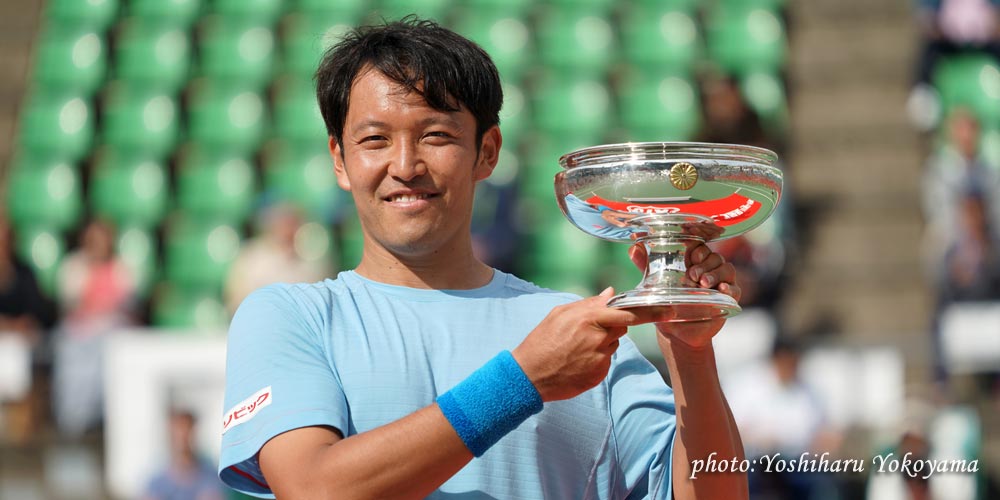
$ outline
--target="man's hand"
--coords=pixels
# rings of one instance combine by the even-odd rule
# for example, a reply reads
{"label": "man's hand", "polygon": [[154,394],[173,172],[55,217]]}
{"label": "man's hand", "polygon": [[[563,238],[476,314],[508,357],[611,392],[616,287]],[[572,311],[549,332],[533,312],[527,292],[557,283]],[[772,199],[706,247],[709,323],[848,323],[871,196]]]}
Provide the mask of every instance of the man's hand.
{"label": "man's hand", "polygon": [[[714,252],[703,242],[688,247],[684,257],[687,271],[683,281],[685,286],[717,289],[739,301],[742,289],[735,283],[735,267],[719,254]],[[698,348],[711,345],[712,339],[724,325],[725,318],[697,322],[657,323],[657,329],[666,340],[678,340],[691,347]],[[629,250],[629,256],[640,269],[645,269],[648,258],[644,244],[635,244]]]}
{"label": "man's hand", "polygon": [[608,373],[612,355],[619,346],[619,338],[625,334],[628,326],[651,321],[640,310],[634,311],[610,308],[605,304],[615,293],[610,287],[598,295],[554,308],[512,353],[514,357],[538,391],[544,401],[569,399],[597,385]]}

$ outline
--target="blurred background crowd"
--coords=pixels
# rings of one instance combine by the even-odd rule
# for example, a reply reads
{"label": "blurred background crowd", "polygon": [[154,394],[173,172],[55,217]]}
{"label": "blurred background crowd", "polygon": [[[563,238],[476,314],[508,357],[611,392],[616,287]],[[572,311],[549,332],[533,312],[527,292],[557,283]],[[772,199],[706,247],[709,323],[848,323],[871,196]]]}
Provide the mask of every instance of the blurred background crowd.
{"label": "blurred background crowd", "polygon": [[[214,480],[225,328],[240,300],[258,286],[279,281],[315,281],[353,267],[360,257],[361,236],[350,198],[336,186],[311,78],[322,51],[352,26],[414,13],[440,22],[480,43],[495,59],[504,83],[502,163],[478,189],[473,224],[476,249],[485,261],[545,286],[589,295],[606,286],[631,289],[641,278],[621,246],[589,237],[566,221],[556,206],[552,182],[559,156],[579,147],[625,141],[705,141],[763,146],[778,152],[786,183],[777,213],[755,231],[713,245],[737,266],[745,313],[733,319],[716,342],[723,382],[751,457],[812,453],[866,461],[863,473],[752,473],[753,499],[1000,499],[1000,73],[1000,3],[995,0],[366,0],[16,0],[0,5],[0,207],[0,499],[235,498]],[[917,477],[873,471],[873,456],[912,456],[977,463],[978,472]],[[630,334],[657,364],[652,331],[637,328]]]}

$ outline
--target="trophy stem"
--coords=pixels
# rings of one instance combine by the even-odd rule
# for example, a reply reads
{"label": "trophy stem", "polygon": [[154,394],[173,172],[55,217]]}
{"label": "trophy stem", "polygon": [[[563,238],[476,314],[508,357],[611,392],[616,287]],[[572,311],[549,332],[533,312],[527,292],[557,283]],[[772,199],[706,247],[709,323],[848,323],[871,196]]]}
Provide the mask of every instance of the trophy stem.
{"label": "trophy stem", "polygon": [[648,256],[648,263],[641,282],[636,289],[684,288],[683,279],[687,271],[685,259],[685,252],[688,245],[693,246],[705,240],[698,236],[673,234],[666,236],[647,236],[638,238],[637,242],[644,245]]}
{"label": "trophy stem", "polygon": [[[614,297],[608,301],[608,306],[618,308],[656,308],[657,322],[685,322],[702,321],[735,315],[742,310],[734,298],[713,289],[704,289],[684,278],[687,272],[686,252],[689,247],[693,247],[706,241],[706,237],[684,231],[682,226],[668,223],[661,218],[657,223],[647,224],[648,232],[635,240],[645,247],[648,259],[642,280],[636,288]],[[636,223],[651,221],[647,218]]]}

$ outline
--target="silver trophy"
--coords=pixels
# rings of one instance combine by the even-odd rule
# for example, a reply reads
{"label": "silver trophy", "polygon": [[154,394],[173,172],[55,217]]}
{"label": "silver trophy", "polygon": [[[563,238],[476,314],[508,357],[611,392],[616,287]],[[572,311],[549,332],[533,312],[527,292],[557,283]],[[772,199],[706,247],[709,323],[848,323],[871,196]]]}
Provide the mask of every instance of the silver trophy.
{"label": "silver trophy", "polygon": [[563,169],[555,176],[555,190],[560,209],[573,224],[587,233],[605,240],[643,244],[649,259],[639,286],[609,300],[608,305],[617,308],[657,307],[660,320],[668,322],[698,321],[734,315],[742,310],[735,299],[716,290],[700,288],[683,280],[686,270],[685,249],[701,242],[728,238],[747,232],[764,222],[775,210],[782,190],[782,172],[776,167],[777,155],[766,149],[742,145],[672,142],[644,142],[596,146],[577,150],[562,156],[559,161]]}

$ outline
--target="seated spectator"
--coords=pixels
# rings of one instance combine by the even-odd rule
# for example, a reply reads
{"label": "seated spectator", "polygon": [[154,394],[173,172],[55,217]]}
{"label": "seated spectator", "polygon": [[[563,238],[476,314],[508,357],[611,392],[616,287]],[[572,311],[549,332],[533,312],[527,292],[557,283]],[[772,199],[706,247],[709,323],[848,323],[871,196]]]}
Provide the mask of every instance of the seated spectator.
{"label": "seated spectator", "polygon": [[78,437],[99,423],[103,414],[103,392],[102,361],[105,336],[117,329],[134,324],[134,309],[136,301],[136,281],[128,267],[115,253],[115,235],[113,226],[101,221],[91,221],[83,229],[80,248],[70,253],[61,264],[58,279],[58,299],[63,318],[58,328],[54,348],[53,381],[54,412],[59,429],[68,437]]}
{"label": "seated spectator", "polygon": [[316,282],[332,276],[332,267],[328,259],[306,259],[296,247],[296,232],[304,225],[299,211],[290,205],[276,204],[263,209],[260,215],[260,233],[242,246],[240,252],[229,271],[225,286],[225,303],[231,315],[245,297],[258,288],[275,283]]}
{"label": "seated spectator", "polygon": [[47,383],[49,366],[46,358],[47,336],[55,321],[55,311],[51,302],[41,292],[33,270],[15,256],[11,229],[4,218],[0,216],[0,336],[10,335],[18,337],[33,352],[32,384],[26,397],[4,403],[2,419],[8,439],[12,442],[22,444],[30,440],[41,421],[46,409],[41,396],[44,392],[43,384]]}
{"label": "seated spectator", "polygon": [[[949,118],[947,142],[931,157],[924,175],[923,188],[923,201],[926,224],[925,256],[931,278],[940,290],[951,289],[953,284],[950,280],[962,278],[953,274],[956,265],[968,267],[972,252],[981,252],[984,266],[990,259],[988,246],[995,248],[998,236],[996,232],[1000,225],[1000,166],[988,164],[982,153],[979,140],[979,123],[971,113],[963,109],[956,109]],[[958,288],[967,288],[967,283]]]}
{"label": "seated spectator", "polygon": [[[780,279],[783,275],[787,246],[791,241],[785,234],[774,234],[767,238],[759,229],[756,233],[744,235],[715,243],[711,246],[738,269],[736,281],[744,292],[740,303],[746,307],[771,307],[778,300],[781,287]],[[703,126],[695,140],[702,142],[737,144],[768,148],[780,153],[781,142],[767,133],[758,115],[747,103],[736,80],[732,78],[715,76],[704,81],[702,90],[704,118]],[[790,192],[786,191],[770,224],[779,224],[778,219],[785,219],[790,212]]]}
{"label": "seated spectator", "polygon": [[778,454],[785,458],[797,458],[806,452],[818,455],[828,451],[833,456],[839,449],[839,431],[829,427],[827,413],[815,391],[803,381],[799,373],[799,363],[802,351],[800,346],[792,340],[779,338],[775,343],[769,362],[749,369],[744,373],[738,374],[726,388],[733,414],[740,430],[748,459],[758,458],[758,472],[750,474],[750,489],[752,498],[802,499],[809,498],[822,489],[831,487],[829,474],[793,471],[781,473],[769,473],[759,470]]}
{"label": "seated spectator", "polygon": [[702,100],[703,120],[701,129],[696,135],[695,140],[701,142],[738,144],[762,147],[781,153],[780,141],[768,134],[759,115],[750,106],[743,95],[738,82],[734,78],[726,76],[708,77],[702,84]]}
{"label": "seated spectator", "polygon": [[170,414],[169,425],[170,451],[169,463],[150,480],[143,495],[143,500],[222,500],[224,497],[222,484],[212,463],[198,456],[194,447],[193,438],[196,421],[191,413],[184,411],[175,411]]}

